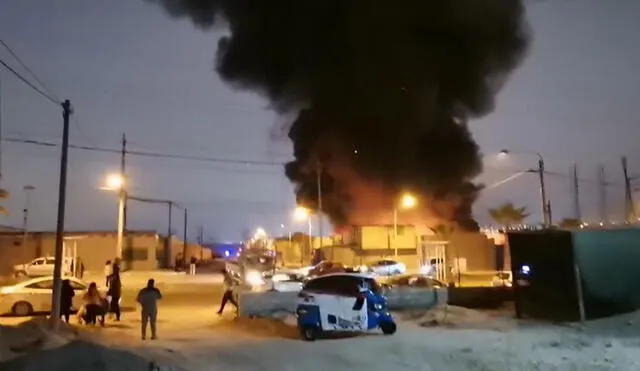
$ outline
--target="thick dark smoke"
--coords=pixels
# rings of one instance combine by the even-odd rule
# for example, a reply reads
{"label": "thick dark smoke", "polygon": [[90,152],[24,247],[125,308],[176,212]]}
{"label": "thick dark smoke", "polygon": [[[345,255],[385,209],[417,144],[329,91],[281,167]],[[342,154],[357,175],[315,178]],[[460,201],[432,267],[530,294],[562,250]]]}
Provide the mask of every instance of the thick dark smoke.
{"label": "thick dark smoke", "polygon": [[288,135],[293,141],[295,160],[286,165],[285,173],[296,186],[298,201],[310,207],[317,206],[317,170],[322,174],[323,211],[338,225],[349,223],[376,223],[386,218],[402,192],[411,191],[420,198],[420,218],[455,222],[467,229],[478,228],[470,213],[479,189],[472,181],[482,170],[479,149],[466,126],[468,120],[488,114],[494,107],[494,97],[512,70],[519,64],[527,49],[529,36],[521,0],[149,0],[161,4],[174,17],[188,16],[199,28],[211,28],[218,19],[225,19],[231,35],[218,40],[217,71],[223,79],[235,87],[252,90],[266,95],[275,109],[282,113],[300,112]]}

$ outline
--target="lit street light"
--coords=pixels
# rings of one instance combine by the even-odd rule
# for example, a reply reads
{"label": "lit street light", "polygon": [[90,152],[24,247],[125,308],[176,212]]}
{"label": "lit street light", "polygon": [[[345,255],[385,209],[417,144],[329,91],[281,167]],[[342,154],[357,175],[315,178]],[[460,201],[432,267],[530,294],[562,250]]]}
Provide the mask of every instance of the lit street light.
{"label": "lit street light", "polygon": [[308,232],[309,248],[312,249],[313,247],[313,243],[311,232],[312,234],[312,229],[311,214],[310,210],[301,206],[299,206],[294,209],[293,215],[293,219],[298,222],[302,222],[306,220],[308,224]]}
{"label": "lit street light", "polygon": [[123,174],[111,174],[107,176],[106,182],[106,186],[101,188],[101,189],[113,191],[118,191],[119,195],[118,210],[117,238],[116,247],[116,258],[122,259],[124,237],[126,204],[127,195],[126,190],[125,178]]}
{"label": "lit street light", "polygon": [[418,202],[416,197],[408,193],[404,193],[401,198],[399,204],[394,207],[394,244],[395,258],[398,258],[397,234],[398,226],[398,209],[400,208],[405,210],[415,208]]}
{"label": "lit street light", "polygon": [[[531,169],[531,172],[537,172],[539,177],[541,200],[541,207],[543,219],[543,223],[544,227],[549,227],[551,220],[550,216],[551,212],[546,196],[546,193],[544,177],[545,166],[544,163],[544,159],[540,153],[536,152],[519,152],[523,154],[529,154],[538,156],[538,167],[535,171]],[[500,151],[499,155],[501,158],[505,158],[509,156],[512,152],[508,149],[504,149]]]}

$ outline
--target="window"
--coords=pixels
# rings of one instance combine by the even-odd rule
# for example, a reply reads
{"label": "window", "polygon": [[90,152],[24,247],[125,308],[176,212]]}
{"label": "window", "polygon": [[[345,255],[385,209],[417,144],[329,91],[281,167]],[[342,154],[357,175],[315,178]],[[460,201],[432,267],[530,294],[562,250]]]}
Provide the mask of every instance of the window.
{"label": "window", "polygon": [[36,282],[25,287],[32,289],[49,289],[49,290],[53,289],[53,280],[46,280],[42,281]]}
{"label": "window", "polygon": [[399,236],[401,236],[405,234],[405,226],[398,225],[396,228],[397,234]]}
{"label": "window", "polygon": [[303,290],[327,294],[331,294],[349,296],[354,296],[358,294],[360,289],[357,287],[361,284],[361,280],[357,277],[347,276],[328,276],[315,279],[306,284]]}
{"label": "window", "polygon": [[392,282],[393,285],[404,286],[409,285],[409,277],[405,277],[397,279]]}
{"label": "window", "polygon": [[305,285],[303,289],[303,290],[307,291],[320,292],[327,292],[331,291],[331,286],[329,281],[328,280],[329,277],[324,278],[320,277],[322,278],[317,278],[312,280]]}
{"label": "window", "polygon": [[45,264],[48,265],[54,265],[55,263],[55,259],[53,258],[46,258],[45,260]]}
{"label": "window", "polygon": [[31,265],[43,265],[44,263],[44,259],[42,258],[38,258],[40,259],[36,259],[32,261]]}
{"label": "window", "polygon": [[87,288],[85,284],[76,281],[70,280],[70,284],[74,291],[75,290],[86,290]]}

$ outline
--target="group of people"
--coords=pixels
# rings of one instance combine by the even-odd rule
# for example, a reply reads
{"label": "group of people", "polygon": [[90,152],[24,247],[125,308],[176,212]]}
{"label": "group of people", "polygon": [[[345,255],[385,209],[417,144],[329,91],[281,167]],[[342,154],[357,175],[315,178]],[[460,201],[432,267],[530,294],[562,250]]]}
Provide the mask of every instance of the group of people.
{"label": "group of people", "polygon": [[[114,313],[116,322],[120,320],[120,302],[122,286],[120,278],[120,268],[118,260],[113,263],[109,262],[105,265],[106,282],[108,289],[107,294],[104,298],[99,291],[95,282],[90,283],[87,290],[83,295],[82,300],[83,304],[77,314],[81,322],[87,325],[105,324],[105,316],[109,313]],[[157,329],[156,325],[158,309],[158,301],[163,298],[161,292],[156,288],[154,279],[149,279],[146,287],[139,291],[136,300],[141,305],[141,338],[145,341],[148,325],[151,330],[151,339],[157,339]],[[66,322],[69,323],[75,293],[70,281],[66,278],[62,283],[61,301],[62,315]],[[222,314],[228,301],[234,306],[237,312],[238,305],[234,298],[233,292],[237,283],[225,269],[224,274],[224,291],[217,315]]]}

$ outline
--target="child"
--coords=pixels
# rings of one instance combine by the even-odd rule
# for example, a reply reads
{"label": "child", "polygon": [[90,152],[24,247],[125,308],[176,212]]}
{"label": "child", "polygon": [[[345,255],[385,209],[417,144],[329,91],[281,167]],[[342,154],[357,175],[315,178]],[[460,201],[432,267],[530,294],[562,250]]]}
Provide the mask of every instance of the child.
{"label": "child", "polygon": [[148,279],[147,287],[139,291],[137,298],[137,302],[141,304],[141,336],[142,340],[146,340],[146,332],[147,324],[149,323],[151,328],[152,340],[157,339],[156,323],[157,315],[157,303],[162,297],[160,291],[156,288],[154,279]]}

